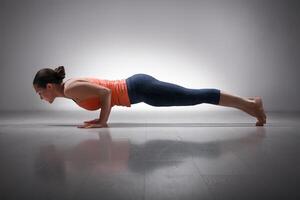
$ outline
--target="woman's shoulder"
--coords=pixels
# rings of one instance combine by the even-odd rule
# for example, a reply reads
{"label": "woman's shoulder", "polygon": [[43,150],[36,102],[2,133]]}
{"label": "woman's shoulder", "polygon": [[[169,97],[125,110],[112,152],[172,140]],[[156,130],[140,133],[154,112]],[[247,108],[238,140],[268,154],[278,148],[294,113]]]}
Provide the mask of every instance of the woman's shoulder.
{"label": "woman's shoulder", "polygon": [[78,77],[76,78],[71,78],[67,80],[64,82],[65,86],[65,88],[69,88],[67,87],[74,83],[79,82],[89,82],[91,78],[92,79],[94,78],[88,77]]}
{"label": "woman's shoulder", "polygon": [[[79,77],[75,78],[71,78],[65,81],[64,84],[64,91],[65,95],[69,97],[69,95],[66,95],[66,92],[71,85],[75,83],[82,82],[89,82],[91,78],[92,77]],[[77,102],[80,99],[76,98],[75,98]]]}

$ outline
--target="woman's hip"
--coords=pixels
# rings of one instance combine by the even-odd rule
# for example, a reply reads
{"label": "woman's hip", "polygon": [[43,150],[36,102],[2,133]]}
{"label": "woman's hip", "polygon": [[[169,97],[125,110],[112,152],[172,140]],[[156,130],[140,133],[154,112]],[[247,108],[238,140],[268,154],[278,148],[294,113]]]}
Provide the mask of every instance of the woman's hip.
{"label": "woman's hip", "polygon": [[143,91],[147,90],[147,86],[150,85],[148,84],[154,81],[159,81],[150,75],[142,73],[138,73],[131,76],[126,79],[127,88],[128,94],[131,104],[133,104],[138,103],[143,101],[141,94],[140,96],[141,91]]}

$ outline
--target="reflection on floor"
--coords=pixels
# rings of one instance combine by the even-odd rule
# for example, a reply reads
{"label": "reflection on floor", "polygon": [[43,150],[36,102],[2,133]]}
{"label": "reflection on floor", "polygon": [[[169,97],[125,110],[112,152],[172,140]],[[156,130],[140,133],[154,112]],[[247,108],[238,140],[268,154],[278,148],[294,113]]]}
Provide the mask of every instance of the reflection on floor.
{"label": "reflection on floor", "polygon": [[0,199],[98,199],[198,199],[299,199],[300,168],[300,136],[299,129],[300,113],[268,113],[267,124],[263,127],[255,127],[255,119],[236,111],[225,112],[211,111],[183,112],[133,111],[131,112],[116,112],[111,114],[108,128],[92,129],[80,129],[76,127],[84,121],[96,118],[100,113],[65,112],[62,114],[57,112],[21,113],[1,113],[0,120]]}

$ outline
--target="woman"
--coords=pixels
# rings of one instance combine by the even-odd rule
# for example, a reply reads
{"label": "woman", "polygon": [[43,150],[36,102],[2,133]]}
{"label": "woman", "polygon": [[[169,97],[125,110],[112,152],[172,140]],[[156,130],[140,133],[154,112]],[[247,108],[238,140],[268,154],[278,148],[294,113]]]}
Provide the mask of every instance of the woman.
{"label": "woman", "polygon": [[100,118],[84,122],[84,125],[77,128],[86,128],[107,127],[107,121],[112,107],[116,105],[121,106],[131,107],[132,104],[136,104],[142,102],[154,106],[187,106],[205,103],[237,108],[258,119],[255,126],[263,126],[266,122],[266,115],[264,111],[261,97],[244,98],[227,93],[218,89],[211,88],[199,89],[190,89],[174,84],[158,80],[151,76],[146,74],[136,74],[125,79],[119,80],[107,80],[87,77],[83,78],[73,78],[63,82],[65,75],[65,71],[63,65],[53,69],[45,68],[38,71],[33,81],[33,86],[35,90],[40,96],[40,98],[52,103],[56,97],[62,97],[71,99],[81,107],[88,110],[96,110],[101,108]]}

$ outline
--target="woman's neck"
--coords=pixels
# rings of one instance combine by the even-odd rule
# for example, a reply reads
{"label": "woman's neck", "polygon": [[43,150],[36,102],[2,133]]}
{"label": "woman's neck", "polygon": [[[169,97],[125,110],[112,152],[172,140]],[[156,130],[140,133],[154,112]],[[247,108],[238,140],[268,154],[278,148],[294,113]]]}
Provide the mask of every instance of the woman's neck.
{"label": "woman's neck", "polygon": [[70,98],[68,97],[64,94],[64,92],[65,86],[64,88],[65,83],[61,83],[63,84],[57,85],[56,90],[56,96],[59,97]]}

